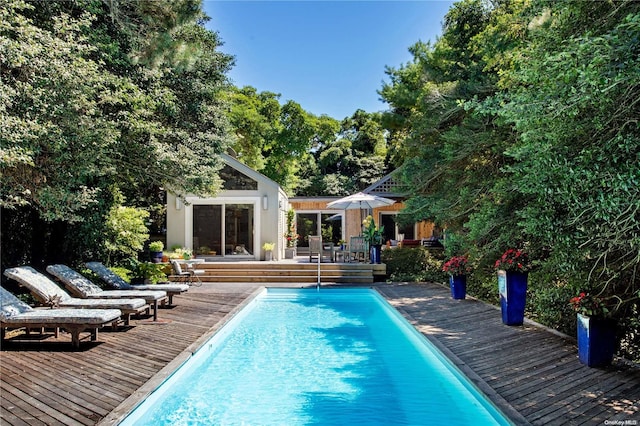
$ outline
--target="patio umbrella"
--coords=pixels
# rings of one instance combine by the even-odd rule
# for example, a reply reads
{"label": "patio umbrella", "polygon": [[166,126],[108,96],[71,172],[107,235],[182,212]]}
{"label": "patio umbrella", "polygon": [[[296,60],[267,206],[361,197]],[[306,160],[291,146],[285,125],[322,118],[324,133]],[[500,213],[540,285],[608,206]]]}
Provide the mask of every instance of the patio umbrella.
{"label": "patio umbrella", "polygon": [[350,195],[341,199],[328,203],[326,207],[330,208],[347,210],[352,209],[371,209],[391,205],[395,203],[395,201],[387,198],[361,192]]}
{"label": "patio umbrella", "polygon": [[395,200],[382,197],[375,195],[359,192],[326,204],[328,208],[348,210],[353,209],[361,209],[361,220],[362,218],[362,210],[366,210],[391,205],[395,203]]}
{"label": "patio umbrella", "polygon": [[338,221],[342,219],[342,214],[335,214],[325,219],[325,221]]}

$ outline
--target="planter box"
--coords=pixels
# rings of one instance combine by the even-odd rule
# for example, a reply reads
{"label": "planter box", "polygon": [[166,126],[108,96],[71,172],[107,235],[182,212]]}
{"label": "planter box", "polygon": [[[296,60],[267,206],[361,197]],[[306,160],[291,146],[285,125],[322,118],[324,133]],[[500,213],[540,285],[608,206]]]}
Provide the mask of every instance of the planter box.
{"label": "planter box", "polygon": [[616,324],[614,320],[609,319],[589,317],[581,314],[577,314],[577,329],[578,353],[580,362],[590,367],[596,367],[605,366],[611,364],[615,350],[616,342]]}
{"label": "planter box", "polygon": [[296,255],[296,248],[285,248],[285,258],[288,259],[293,259]]}
{"label": "planter box", "polygon": [[524,320],[524,314],[526,302],[526,297],[528,274],[523,272],[503,271],[498,271],[498,284],[500,296],[502,319],[503,323],[507,325],[522,325]]}

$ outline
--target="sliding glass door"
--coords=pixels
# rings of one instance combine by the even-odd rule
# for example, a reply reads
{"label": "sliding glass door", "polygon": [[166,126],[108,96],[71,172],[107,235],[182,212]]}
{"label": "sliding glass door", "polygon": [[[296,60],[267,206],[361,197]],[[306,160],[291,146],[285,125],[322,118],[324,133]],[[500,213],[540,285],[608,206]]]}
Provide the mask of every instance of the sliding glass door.
{"label": "sliding glass door", "polygon": [[242,257],[254,257],[254,204],[223,204],[221,205],[193,205],[193,248],[196,253],[207,255]]}
{"label": "sliding glass door", "polygon": [[254,250],[253,243],[254,221],[254,208],[252,204],[225,204],[225,256],[253,256]]}
{"label": "sliding glass door", "polygon": [[223,253],[222,248],[222,205],[193,205],[193,248],[196,253],[214,255],[220,255]]}

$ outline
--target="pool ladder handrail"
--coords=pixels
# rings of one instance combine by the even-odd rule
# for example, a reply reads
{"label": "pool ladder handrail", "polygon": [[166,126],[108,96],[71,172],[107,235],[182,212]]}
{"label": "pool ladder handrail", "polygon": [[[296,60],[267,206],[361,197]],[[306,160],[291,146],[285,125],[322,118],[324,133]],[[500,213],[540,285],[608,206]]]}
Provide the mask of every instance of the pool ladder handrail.
{"label": "pool ladder handrail", "polygon": [[318,256],[317,267],[317,283],[316,288],[318,292],[319,292],[321,284],[321,262],[323,246],[322,236],[320,234],[320,243],[319,248],[320,246],[320,252]]}

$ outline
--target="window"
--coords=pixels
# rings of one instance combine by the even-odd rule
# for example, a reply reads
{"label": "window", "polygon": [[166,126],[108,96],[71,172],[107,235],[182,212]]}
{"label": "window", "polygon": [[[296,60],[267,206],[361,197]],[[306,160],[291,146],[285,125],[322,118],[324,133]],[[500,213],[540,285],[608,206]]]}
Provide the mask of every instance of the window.
{"label": "window", "polygon": [[222,189],[227,190],[258,190],[258,182],[245,175],[232,167],[228,165],[225,165],[218,174],[223,181]]}
{"label": "window", "polygon": [[384,235],[385,241],[393,239],[394,240],[399,240],[399,235],[403,234],[403,239],[411,240],[416,238],[415,228],[415,224],[403,225],[398,225],[396,222],[396,214],[391,214],[381,213],[381,224],[384,225]]}

